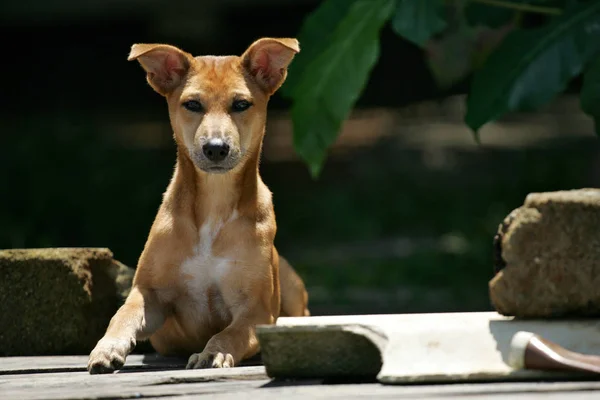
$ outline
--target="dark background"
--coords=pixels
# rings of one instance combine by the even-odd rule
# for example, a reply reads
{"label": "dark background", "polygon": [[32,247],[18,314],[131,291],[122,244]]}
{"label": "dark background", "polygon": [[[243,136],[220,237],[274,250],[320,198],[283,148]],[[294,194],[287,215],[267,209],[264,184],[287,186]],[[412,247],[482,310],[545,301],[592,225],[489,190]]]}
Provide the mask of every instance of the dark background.
{"label": "dark background", "polygon": [[[503,216],[521,204],[528,192],[599,186],[600,151],[589,119],[580,112],[575,96],[565,95],[535,115],[512,115],[482,130],[482,146],[477,146],[463,123],[465,84],[444,93],[436,89],[419,50],[385,29],[382,38],[381,58],[356,109],[330,155],[319,180],[314,181],[291,147],[290,126],[287,116],[288,102],[276,94],[271,101],[262,176],[273,192],[278,222],[277,247],[296,267],[308,286],[313,314],[459,311],[490,310],[486,284],[492,276],[492,237]],[[2,85],[0,115],[0,248],[89,246],[110,248],[118,259],[134,267],[174,167],[175,153],[164,100],[150,89],[138,64],[125,61],[131,44],[138,42],[161,42],[176,45],[194,54],[241,54],[252,41],[263,36],[296,37],[304,17],[320,3],[310,0],[143,1],[139,0],[50,1],[30,0],[0,4],[0,34],[5,49],[0,62]]]}

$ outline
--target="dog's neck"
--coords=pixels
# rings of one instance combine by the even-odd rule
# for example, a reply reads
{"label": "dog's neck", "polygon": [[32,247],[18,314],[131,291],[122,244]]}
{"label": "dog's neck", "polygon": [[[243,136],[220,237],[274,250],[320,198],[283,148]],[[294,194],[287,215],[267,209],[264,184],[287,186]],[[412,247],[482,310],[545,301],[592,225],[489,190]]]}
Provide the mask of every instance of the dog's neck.
{"label": "dog's neck", "polygon": [[250,152],[251,156],[244,160],[240,166],[224,174],[208,173],[197,168],[185,148],[178,146],[177,155],[177,162],[172,190],[176,200],[175,205],[179,212],[190,213],[198,228],[206,221],[221,221],[229,219],[233,214],[251,216],[256,211],[258,196],[257,192],[260,179],[258,170],[260,150]]}

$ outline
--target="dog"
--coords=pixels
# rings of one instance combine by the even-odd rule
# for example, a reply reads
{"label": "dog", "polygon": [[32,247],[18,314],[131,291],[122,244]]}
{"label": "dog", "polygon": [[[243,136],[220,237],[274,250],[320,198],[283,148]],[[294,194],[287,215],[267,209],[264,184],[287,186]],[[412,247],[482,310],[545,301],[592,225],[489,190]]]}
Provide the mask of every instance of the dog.
{"label": "dog", "polygon": [[309,316],[307,291],[302,280],[286,260],[280,256],[274,246],[276,223],[271,194],[258,173],[269,98],[285,81],[289,64],[300,50],[298,40],[290,38],[263,38],[256,41],[240,56],[194,56],[174,46],[163,44],[133,44],[128,61],[137,60],[145,71],[148,84],[167,100],[169,116],[177,149],[177,157],[175,169],[139,260],[130,293],[111,320],[105,334],[90,353],[88,367],[89,373],[108,373],[123,367],[127,356],[139,341],[149,339],[158,354],[189,357],[186,369],[232,367],[260,351],[254,327],[260,324],[274,324],[279,316]]}

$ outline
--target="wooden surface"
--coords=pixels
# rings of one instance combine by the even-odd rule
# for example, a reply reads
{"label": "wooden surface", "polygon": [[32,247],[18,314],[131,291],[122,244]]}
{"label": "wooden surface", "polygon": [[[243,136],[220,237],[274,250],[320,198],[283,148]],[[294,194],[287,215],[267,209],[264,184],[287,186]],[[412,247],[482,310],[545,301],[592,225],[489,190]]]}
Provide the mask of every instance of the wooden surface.
{"label": "wooden surface", "polygon": [[251,366],[217,370],[183,370],[185,360],[167,359],[154,356],[131,355],[128,359],[124,371],[107,375],[89,375],[85,370],[87,356],[0,358],[0,399],[30,400],[101,399],[197,399],[199,395],[206,394],[215,399],[315,399],[327,398],[350,399],[366,398],[373,399],[415,399],[458,398],[481,399],[487,398],[518,399],[565,399],[569,400],[593,398],[600,395],[600,382],[587,381],[571,382],[487,383],[431,385],[383,385],[376,383],[337,383],[318,380],[294,381],[273,381],[267,378],[263,366]]}

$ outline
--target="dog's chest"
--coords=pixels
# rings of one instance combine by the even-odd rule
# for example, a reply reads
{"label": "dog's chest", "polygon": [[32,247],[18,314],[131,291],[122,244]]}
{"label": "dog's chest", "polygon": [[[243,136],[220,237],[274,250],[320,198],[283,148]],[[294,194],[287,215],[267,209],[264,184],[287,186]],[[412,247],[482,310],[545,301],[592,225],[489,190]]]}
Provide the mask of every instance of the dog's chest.
{"label": "dog's chest", "polygon": [[232,261],[225,257],[216,257],[213,252],[213,246],[225,224],[230,222],[237,217],[235,211],[227,221],[207,221],[200,227],[199,240],[194,250],[193,255],[185,260],[180,267],[183,281],[187,290],[187,294],[183,312],[195,320],[219,319],[224,320],[229,319],[230,316],[225,303],[221,294],[221,284],[225,276],[230,270],[232,266]]}

